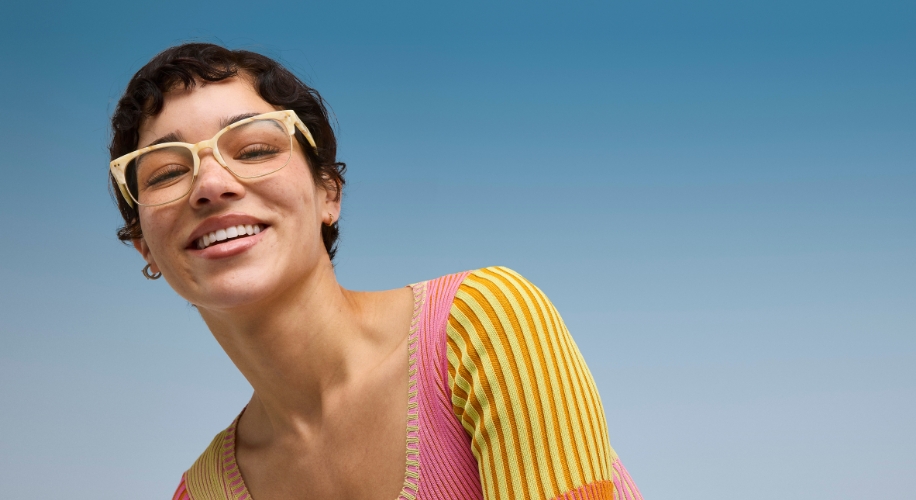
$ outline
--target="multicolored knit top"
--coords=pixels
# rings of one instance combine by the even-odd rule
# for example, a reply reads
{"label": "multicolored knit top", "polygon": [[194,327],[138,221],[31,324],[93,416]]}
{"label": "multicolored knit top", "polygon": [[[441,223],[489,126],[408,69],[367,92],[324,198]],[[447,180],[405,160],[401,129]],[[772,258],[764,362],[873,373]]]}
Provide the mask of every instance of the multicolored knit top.
{"label": "multicolored knit top", "polygon": [[[609,443],[604,412],[593,379],[556,309],[539,289],[510,269],[493,267],[470,272],[460,273],[413,285],[415,308],[409,336],[409,395],[404,486],[397,500],[514,499],[615,500],[642,500],[639,492]],[[236,421],[220,433],[184,476],[172,500],[252,500],[235,459]]]}

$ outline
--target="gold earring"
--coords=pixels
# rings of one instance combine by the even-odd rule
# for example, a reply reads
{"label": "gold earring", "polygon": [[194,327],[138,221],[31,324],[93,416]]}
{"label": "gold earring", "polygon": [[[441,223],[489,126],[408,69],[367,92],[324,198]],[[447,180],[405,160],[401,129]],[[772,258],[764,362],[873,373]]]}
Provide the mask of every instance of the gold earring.
{"label": "gold earring", "polygon": [[333,213],[329,212],[329,220],[327,225],[329,226],[329,227],[333,225],[334,223]]}
{"label": "gold earring", "polygon": [[150,270],[151,266],[152,265],[148,264],[142,269],[142,273],[146,279],[151,280],[155,280],[159,279],[162,275],[162,273],[161,272],[157,272],[153,274],[150,274]]}

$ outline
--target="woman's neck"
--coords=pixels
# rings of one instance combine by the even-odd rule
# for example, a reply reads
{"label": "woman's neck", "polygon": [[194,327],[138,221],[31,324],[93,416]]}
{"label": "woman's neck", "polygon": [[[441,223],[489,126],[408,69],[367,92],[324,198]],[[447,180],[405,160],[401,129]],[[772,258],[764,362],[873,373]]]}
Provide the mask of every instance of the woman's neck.
{"label": "woman's neck", "polygon": [[225,311],[199,310],[214,336],[254,389],[255,394],[248,410],[269,423],[271,435],[295,430],[305,423],[319,423],[327,414],[325,404],[335,391],[343,390],[379,361],[379,354],[386,350],[391,341],[373,325],[377,309],[364,293],[346,291],[338,283],[329,261],[288,289],[256,304]]}

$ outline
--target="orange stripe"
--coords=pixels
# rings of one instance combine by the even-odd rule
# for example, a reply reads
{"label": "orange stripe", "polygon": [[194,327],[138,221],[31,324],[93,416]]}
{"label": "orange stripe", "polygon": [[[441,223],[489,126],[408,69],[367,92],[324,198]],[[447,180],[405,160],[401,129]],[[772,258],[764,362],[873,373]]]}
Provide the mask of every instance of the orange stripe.
{"label": "orange stripe", "polygon": [[554,500],[614,500],[620,496],[616,494],[614,482],[607,480],[603,480],[590,483],[554,497]]}

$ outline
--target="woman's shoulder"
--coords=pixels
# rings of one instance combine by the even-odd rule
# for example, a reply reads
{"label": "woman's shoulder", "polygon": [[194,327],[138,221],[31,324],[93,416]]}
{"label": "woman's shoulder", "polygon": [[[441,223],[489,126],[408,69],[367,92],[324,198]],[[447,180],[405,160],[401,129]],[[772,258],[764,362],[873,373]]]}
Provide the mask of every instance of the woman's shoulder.
{"label": "woman's shoulder", "polygon": [[446,275],[424,282],[428,286],[433,285],[439,288],[450,285],[458,293],[467,293],[474,289],[479,290],[488,289],[494,298],[526,291],[540,291],[535,285],[519,273],[509,267],[501,266],[491,266],[482,268],[455,273]]}
{"label": "woman's shoulder", "polygon": [[520,274],[506,267],[490,267],[467,273],[453,299],[447,326],[447,382],[454,416],[471,438],[473,450],[480,467],[482,486],[488,498],[641,498],[610,444],[604,410],[596,385],[580,352],[556,309],[543,292]]}
{"label": "woman's shoulder", "polygon": [[532,365],[552,365],[555,360],[564,361],[580,356],[559,312],[540,289],[516,271],[502,266],[493,266],[469,272],[463,279],[451,300],[446,328],[447,355],[450,373],[454,377],[462,368],[490,374],[507,370],[514,371]]}
{"label": "woman's shoulder", "polygon": [[502,266],[491,266],[478,269],[472,271],[468,271],[467,275],[462,283],[464,289],[474,288],[475,285],[487,287],[493,293],[497,295],[510,294],[516,291],[535,289],[537,288],[527,279],[516,271],[508,267]]}
{"label": "woman's shoulder", "polygon": [[502,314],[492,319],[506,320],[515,315],[532,316],[554,308],[542,291],[530,281],[514,270],[504,266],[490,266],[446,275],[414,285],[413,287],[422,286],[425,292],[427,307],[435,310],[434,315],[444,319],[445,314],[453,320],[455,316],[469,315],[477,316],[487,311],[494,312],[498,311]]}
{"label": "woman's shoulder", "polygon": [[486,267],[458,272],[441,276],[430,281],[449,281],[457,279],[461,281],[468,279],[479,279],[488,276],[502,275],[513,276],[519,279],[527,281],[523,276],[511,268],[504,266],[489,266]]}
{"label": "woman's shoulder", "polygon": [[531,321],[539,319],[546,315],[559,318],[554,307],[545,294],[534,284],[515,270],[502,266],[492,266],[462,273],[461,284],[456,289],[449,314],[457,319],[462,318],[468,320],[472,318],[488,319],[492,326],[511,326],[520,319]]}

